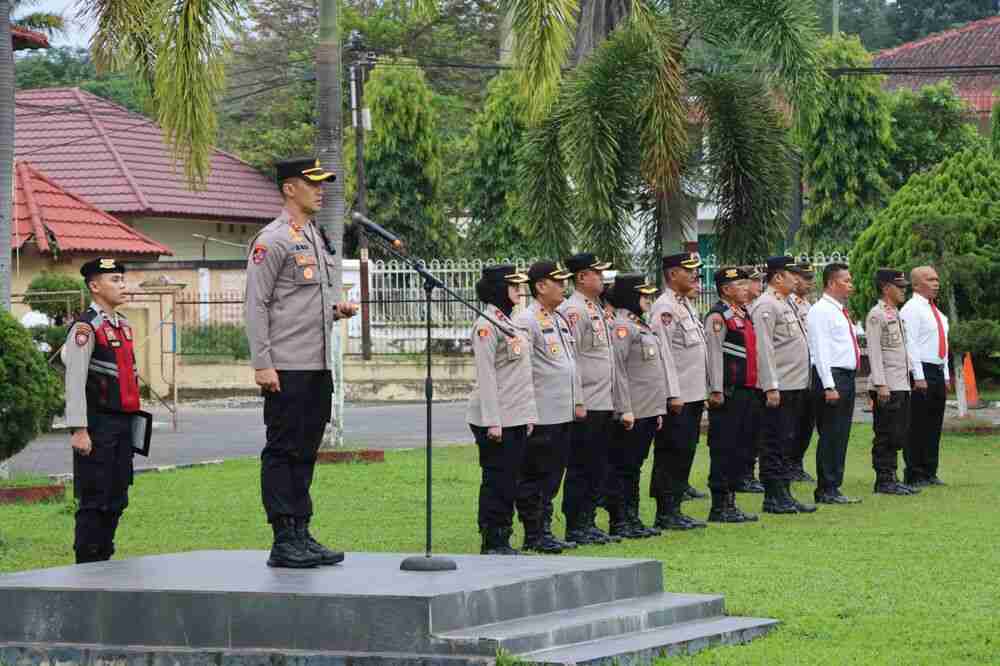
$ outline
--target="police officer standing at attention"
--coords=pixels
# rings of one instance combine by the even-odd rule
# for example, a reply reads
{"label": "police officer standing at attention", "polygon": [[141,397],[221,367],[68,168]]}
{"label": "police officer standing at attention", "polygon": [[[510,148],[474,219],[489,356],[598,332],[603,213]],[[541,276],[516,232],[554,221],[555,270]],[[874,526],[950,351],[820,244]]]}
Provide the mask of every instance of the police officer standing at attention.
{"label": "police officer standing at attention", "polygon": [[476,386],[468,401],[467,419],[478,446],[482,478],[480,486],[478,520],[482,540],[481,555],[519,555],[510,545],[518,482],[527,442],[537,418],[533,386],[531,349],[525,331],[511,321],[510,316],[520,296],[519,285],[528,282],[528,276],[517,272],[513,265],[486,266],[476,286],[478,299],[487,305],[485,312],[503,328],[480,316],[473,326],[472,345],[476,367]]}
{"label": "police officer standing at attention", "polygon": [[897,451],[905,448],[908,442],[910,414],[910,365],[907,334],[898,309],[905,301],[905,288],[909,283],[901,271],[880,268],[875,275],[875,287],[881,298],[869,312],[865,324],[870,365],[869,390],[873,406],[873,437],[872,460],[876,476],[874,492],[897,495],[919,494],[920,490],[899,482],[897,475]]}
{"label": "police officer standing at attention", "polygon": [[792,257],[780,256],[767,259],[767,274],[768,288],[755,302],[751,317],[758,345],[758,386],[764,393],[765,408],[762,412],[759,433],[760,477],[765,489],[763,512],[785,514],[816,512],[816,506],[801,503],[791,494],[790,487],[796,443],[797,421],[804,401],[809,399],[808,393],[810,362],[807,338],[800,322],[787,301],[794,288],[796,278],[788,268],[795,263]]}
{"label": "police officer standing at attention", "polygon": [[[764,493],[764,487],[755,476],[755,470],[760,456],[759,439],[754,432],[752,455],[748,460],[742,477],[735,492],[742,493]],[[763,290],[764,273],[757,265],[740,267],[749,275],[748,290],[748,301],[744,308],[747,315],[747,320],[750,321],[754,307]]]}
{"label": "police officer standing at attention", "polygon": [[[598,495],[604,491],[609,462],[609,450],[614,415],[617,410],[620,391],[615,384],[621,380],[610,342],[610,333],[601,299],[603,289],[602,272],[610,268],[610,263],[601,261],[592,253],[580,253],[566,259],[565,264],[574,277],[574,292],[557,310],[568,322],[577,346],[577,366],[580,374],[586,412],[585,419],[573,424],[571,448],[563,492],[563,509],[567,522],[566,541],[582,544],[606,544],[622,540],[596,528],[595,517]],[[623,422],[630,428],[634,420],[633,414],[623,413]]]}
{"label": "police officer standing at attention", "polygon": [[140,409],[138,377],[133,348],[133,333],[125,317],[114,310],[125,302],[124,266],[112,258],[99,258],[84,264],[80,271],[90,292],[92,304],[71,326],[60,356],[66,368],[66,425],[72,430],[71,443],[73,453],[74,491],[79,503],[75,518],[75,538],[74,547],[77,564],[107,560],[114,554],[114,538],[121,515],[128,504],[128,489],[133,476],[132,415]]}
{"label": "police officer standing at attention", "polygon": [[639,514],[639,491],[641,470],[656,432],[663,427],[663,416],[666,412],[668,379],[666,359],[660,339],[642,317],[650,310],[656,286],[647,282],[643,274],[618,274],[609,296],[617,309],[614,324],[613,344],[623,376],[621,409],[634,415],[634,425],[630,428],[617,423],[611,451],[612,469],[607,498],[611,534],[625,538],[643,538],[659,535],[661,530],[644,526]]}
{"label": "police officer standing at attention", "polygon": [[310,490],[318,450],[331,413],[333,387],[329,343],[335,320],[355,315],[356,305],[338,301],[333,286],[335,248],[311,217],[322,207],[323,183],[336,177],[316,160],[303,158],[276,163],[276,179],[284,200],[284,211],[251,241],[247,267],[246,309],[247,329],[256,384],[262,388],[267,441],[261,456],[261,485],[264,508],[275,537],[267,564],[273,567],[305,568],[320,565],[333,565],[343,560],[344,554],[325,547],[313,538],[308,528],[313,512]]}
{"label": "police officer standing at attention", "polygon": [[[808,316],[815,290],[815,271],[812,265],[808,263],[800,263],[793,266],[790,270],[797,277],[795,288],[789,298],[789,303],[798,318],[808,337]],[[804,404],[800,416],[796,438],[796,452],[793,458],[793,482],[815,483],[815,479],[804,469],[804,460],[810,444],[815,426],[815,407],[812,400],[807,400]]]}
{"label": "police officer standing at attention", "polygon": [[749,300],[749,276],[744,270],[734,267],[725,267],[715,272],[714,280],[720,299],[710,311],[705,320],[707,343],[709,385],[709,423],[708,444],[710,455],[709,485],[712,493],[712,505],[708,519],[712,522],[740,523],[758,521],[757,515],[744,513],[735,503],[735,495],[748,464],[752,464],[755,436],[759,424],[760,396],[757,387],[757,347],[753,326],[744,308]]}
{"label": "police officer standing at attention", "polygon": [[939,275],[930,265],[912,269],[913,297],[901,308],[901,315],[911,341],[911,366],[915,389],[911,397],[911,413],[910,444],[904,451],[905,469],[904,480],[907,484],[919,487],[945,485],[938,475],[940,440],[950,375],[949,370],[948,319],[938,308],[936,302],[940,287]]}
{"label": "police officer standing at attention", "polygon": [[684,515],[681,511],[681,502],[689,487],[689,476],[700,434],[700,424],[707,395],[706,341],[703,327],[688,297],[696,292],[702,263],[697,253],[682,253],[664,257],[662,263],[666,287],[652,307],[651,325],[672,357],[676,391],[669,391],[669,405],[663,428],[656,433],[654,449],[654,464],[650,490],[657,503],[656,527],[675,530],[683,530],[706,527],[706,523]]}
{"label": "police officer standing at attention", "polygon": [[846,304],[853,291],[852,279],[847,264],[831,263],[824,268],[823,275],[824,295],[809,311],[807,331],[813,368],[812,388],[817,430],[819,435],[816,452],[817,486],[814,494],[817,502],[827,504],[851,504],[860,502],[860,498],[849,498],[841,492],[855,401],[855,381],[857,369],[860,365],[860,348]]}
{"label": "police officer standing at attention", "polygon": [[562,482],[569,456],[572,422],[585,419],[582,384],[575,357],[575,344],[567,321],[556,310],[563,300],[566,280],[573,275],[555,262],[541,261],[530,266],[528,273],[528,286],[534,301],[514,319],[527,338],[526,353],[531,355],[533,388],[538,419],[527,442],[518,489],[516,507],[525,530],[524,550],[545,553],[557,553],[576,547],[575,543],[559,540],[551,531],[554,499]]}

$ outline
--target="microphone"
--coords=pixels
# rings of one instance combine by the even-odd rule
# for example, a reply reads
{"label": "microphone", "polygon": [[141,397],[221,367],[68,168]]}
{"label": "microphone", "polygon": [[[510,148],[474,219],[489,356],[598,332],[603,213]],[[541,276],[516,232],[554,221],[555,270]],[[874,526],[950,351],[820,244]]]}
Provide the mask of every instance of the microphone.
{"label": "microphone", "polygon": [[395,249],[402,249],[404,245],[403,241],[393,234],[376,223],[372,221],[360,213],[356,211],[352,213],[352,219],[363,227],[367,231],[376,235],[392,245]]}

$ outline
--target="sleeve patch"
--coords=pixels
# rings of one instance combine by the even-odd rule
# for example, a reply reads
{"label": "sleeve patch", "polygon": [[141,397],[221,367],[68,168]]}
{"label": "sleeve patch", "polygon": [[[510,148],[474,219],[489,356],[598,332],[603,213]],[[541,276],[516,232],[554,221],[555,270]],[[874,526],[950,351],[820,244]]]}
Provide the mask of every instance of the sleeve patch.
{"label": "sleeve patch", "polygon": [[252,261],[256,266],[264,262],[268,249],[264,244],[258,244],[254,246],[252,253]]}
{"label": "sleeve patch", "polygon": [[91,333],[90,327],[82,324],[76,327],[74,334],[74,340],[78,347],[85,347],[89,341]]}
{"label": "sleeve patch", "polygon": [[480,338],[484,338],[489,337],[490,333],[490,332],[489,328],[481,328],[477,329],[477,336]]}

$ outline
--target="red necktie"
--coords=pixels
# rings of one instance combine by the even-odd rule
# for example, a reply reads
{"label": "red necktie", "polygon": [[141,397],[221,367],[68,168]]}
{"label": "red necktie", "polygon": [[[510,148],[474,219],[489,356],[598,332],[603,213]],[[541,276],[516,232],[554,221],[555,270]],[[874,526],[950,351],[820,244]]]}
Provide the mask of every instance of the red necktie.
{"label": "red necktie", "polygon": [[941,359],[945,359],[948,352],[947,342],[942,321],[938,310],[934,302],[930,302],[930,306],[934,315],[936,321],[938,333],[938,355]]}
{"label": "red necktie", "polygon": [[853,346],[854,347],[856,364],[855,369],[860,369],[860,351],[858,343],[850,316],[846,307],[843,307],[842,311],[848,323]]}

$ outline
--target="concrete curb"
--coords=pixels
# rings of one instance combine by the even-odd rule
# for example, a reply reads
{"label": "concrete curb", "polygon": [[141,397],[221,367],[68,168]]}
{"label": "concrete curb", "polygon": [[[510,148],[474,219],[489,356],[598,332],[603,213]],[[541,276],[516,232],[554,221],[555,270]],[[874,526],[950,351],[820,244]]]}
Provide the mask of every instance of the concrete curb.
{"label": "concrete curb", "polygon": [[[209,460],[190,463],[185,463],[173,465],[167,465],[135,468],[134,474],[142,474],[154,472],[170,472],[178,470],[194,468],[215,465],[220,465],[226,461],[222,459]],[[48,475],[52,481],[71,481],[73,477],[72,473]],[[233,458],[232,460],[236,460],[240,458]]]}

